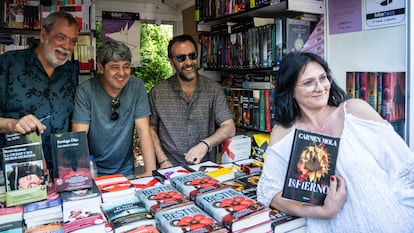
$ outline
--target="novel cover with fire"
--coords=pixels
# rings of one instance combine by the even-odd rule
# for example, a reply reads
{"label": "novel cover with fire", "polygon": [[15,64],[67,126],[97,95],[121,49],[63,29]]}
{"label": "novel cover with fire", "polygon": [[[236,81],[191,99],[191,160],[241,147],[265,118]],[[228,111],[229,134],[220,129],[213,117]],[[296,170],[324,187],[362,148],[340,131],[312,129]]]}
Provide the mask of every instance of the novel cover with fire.
{"label": "novel cover with fire", "polygon": [[282,193],[282,197],[306,203],[318,205],[323,205],[325,197],[328,192],[330,183],[330,176],[334,175],[335,171],[337,156],[340,140],[340,138],[333,137],[312,132],[296,129],[292,146],[290,159],[283,190]]}

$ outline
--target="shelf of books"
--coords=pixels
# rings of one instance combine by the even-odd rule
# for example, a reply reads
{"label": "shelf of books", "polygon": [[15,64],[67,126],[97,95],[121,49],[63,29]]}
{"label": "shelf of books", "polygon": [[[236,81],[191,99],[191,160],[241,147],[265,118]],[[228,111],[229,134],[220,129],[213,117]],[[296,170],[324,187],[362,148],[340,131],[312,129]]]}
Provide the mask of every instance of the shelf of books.
{"label": "shelf of books", "polygon": [[[178,232],[284,232],[292,230],[302,233],[306,223],[305,219],[288,215],[278,210],[270,208],[257,201],[256,190],[261,173],[263,163],[253,158],[235,160],[220,164],[210,161],[194,165],[177,166],[153,171],[153,176],[129,180],[121,174],[102,175],[92,179],[89,166],[87,140],[84,132],[70,132],[55,135],[51,138],[54,163],[56,167],[54,179],[47,179],[45,173],[41,168],[42,162],[41,143],[35,133],[29,136],[15,134],[8,137],[10,142],[3,150],[4,157],[2,161],[5,179],[0,197],[1,204],[0,213],[0,228],[2,232],[41,232],[47,230],[55,232],[157,232],[163,233]],[[38,177],[39,183],[25,187],[21,178],[28,175]],[[36,165],[40,169],[27,169]]]}

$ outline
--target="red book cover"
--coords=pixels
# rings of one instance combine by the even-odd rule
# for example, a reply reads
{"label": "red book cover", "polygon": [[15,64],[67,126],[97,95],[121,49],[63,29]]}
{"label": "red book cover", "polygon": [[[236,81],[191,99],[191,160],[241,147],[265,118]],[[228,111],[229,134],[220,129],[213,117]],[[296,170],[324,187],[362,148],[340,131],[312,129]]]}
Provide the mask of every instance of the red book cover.
{"label": "red book cover", "polygon": [[102,201],[103,202],[109,201],[109,200],[113,199],[117,199],[120,197],[127,195],[134,195],[135,191],[135,188],[131,181],[126,178],[123,174],[115,174],[111,175],[106,175],[93,178],[99,191],[101,195]]}
{"label": "red book cover", "polygon": [[340,140],[339,138],[332,137],[312,132],[296,129],[284,185],[281,197],[307,203],[318,205],[322,205],[329,189],[330,180],[330,176],[334,175],[335,171],[337,156]]}
{"label": "red book cover", "polygon": [[360,80],[359,78],[360,85],[359,94],[359,98],[364,100],[367,101],[368,101],[368,72],[360,72]]}

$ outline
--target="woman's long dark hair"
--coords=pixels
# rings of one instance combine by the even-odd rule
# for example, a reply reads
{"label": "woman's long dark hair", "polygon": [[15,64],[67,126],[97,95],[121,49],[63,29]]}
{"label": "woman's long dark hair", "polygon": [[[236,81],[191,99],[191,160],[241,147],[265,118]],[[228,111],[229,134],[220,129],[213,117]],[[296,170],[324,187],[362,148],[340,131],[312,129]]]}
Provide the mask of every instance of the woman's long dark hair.
{"label": "woman's long dark hair", "polygon": [[276,81],[274,104],[275,110],[275,122],[285,127],[289,127],[293,125],[296,119],[301,117],[301,113],[297,103],[293,97],[294,89],[296,85],[299,74],[308,63],[312,61],[320,64],[324,69],[330,80],[332,81],[328,101],[328,105],[333,106],[337,106],[346,100],[346,92],[337,85],[330,75],[330,70],[326,61],[316,54],[304,52],[293,52],[284,56],[281,62]]}

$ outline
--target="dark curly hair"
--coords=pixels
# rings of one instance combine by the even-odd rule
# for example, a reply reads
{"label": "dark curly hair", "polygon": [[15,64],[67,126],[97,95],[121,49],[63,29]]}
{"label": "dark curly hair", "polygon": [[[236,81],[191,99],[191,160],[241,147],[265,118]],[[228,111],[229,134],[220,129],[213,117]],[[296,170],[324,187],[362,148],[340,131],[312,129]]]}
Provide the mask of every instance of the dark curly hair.
{"label": "dark curly hair", "polygon": [[276,85],[275,89],[276,93],[274,98],[275,116],[275,122],[285,127],[290,127],[294,124],[295,120],[301,117],[301,113],[298,105],[293,96],[294,90],[300,73],[309,62],[317,62],[322,66],[331,81],[331,85],[328,102],[328,105],[333,106],[337,106],[346,100],[346,94],[344,90],[340,88],[332,78],[330,74],[331,72],[326,61],[316,54],[305,52],[293,52],[284,56],[281,62],[276,81]]}

